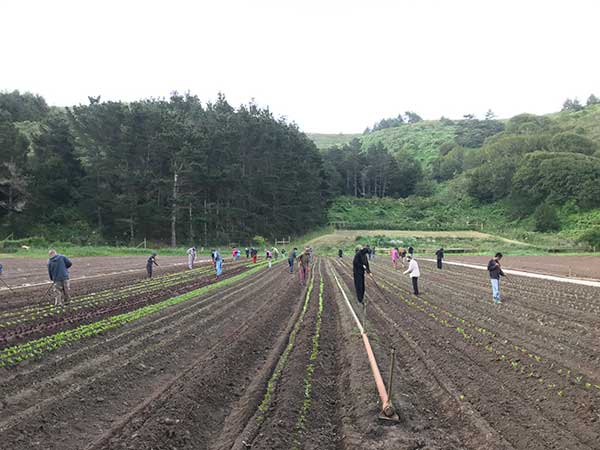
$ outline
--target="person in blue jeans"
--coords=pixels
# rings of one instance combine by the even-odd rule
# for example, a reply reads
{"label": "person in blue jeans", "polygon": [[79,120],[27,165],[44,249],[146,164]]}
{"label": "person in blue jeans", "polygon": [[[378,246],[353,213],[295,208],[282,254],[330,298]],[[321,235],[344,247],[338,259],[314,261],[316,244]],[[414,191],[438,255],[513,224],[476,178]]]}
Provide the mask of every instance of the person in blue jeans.
{"label": "person in blue jeans", "polygon": [[218,250],[214,250],[214,259],[215,265],[216,277],[219,277],[222,273],[222,268],[223,260]]}
{"label": "person in blue jeans", "polygon": [[290,253],[288,258],[289,270],[290,273],[293,273],[293,269],[295,260],[297,256],[297,248],[293,248],[292,252]]}
{"label": "person in blue jeans", "polygon": [[488,262],[487,271],[488,269],[491,281],[492,288],[493,300],[495,304],[501,304],[500,289],[500,277],[505,275],[501,268],[501,264],[500,261],[503,257],[502,253],[496,253],[495,257]]}

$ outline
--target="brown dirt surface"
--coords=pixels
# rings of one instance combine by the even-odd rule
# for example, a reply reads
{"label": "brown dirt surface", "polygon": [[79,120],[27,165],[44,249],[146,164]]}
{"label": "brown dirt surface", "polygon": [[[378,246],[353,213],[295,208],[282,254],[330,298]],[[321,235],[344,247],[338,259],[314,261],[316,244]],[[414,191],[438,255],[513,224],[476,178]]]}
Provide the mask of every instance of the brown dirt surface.
{"label": "brown dirt surface", "polygon": [[[73,264],[69,272],[72,280],[118,273],[132,273],[136,272],[145,274],[146,263],[148,256],[95,256],[70,258]],[[4,268],[3,278],[12,288],[48,282],[47,259],[33,258],[5,258],[1,261]],[[187,265],[187,256],[159,256],[157,260],[161,267],[154,267],[154,275],[159,275],[176,267],[181,269]],[[208,259],[202,258],[203,262]],[[1,284],[0,288],[5,287]]]}
{"label": "brown dirt surface", "polygon": [[[411,295],[410,279],[383,259],[371,263],[377,285],[367,279],[365,328],[386,385],[391,367],[390,350],[395,349],[392,401],[401,418],[398,423],[377,420],[381,406],[362,339],[336,278],[361,320],[364,313],[355,300],[350,259],[317,258],[311,272],[312,285],[300,286],[297,275],[288,273],[286,263],[262,270],[94,337],[85,338],[0,371],[0,449],[171,450],[303,449],[320,450],[481,450],[595,450],[600,448],[600,289],[591,287],[513,276],[501,283],[503,305],[493,305],[487,274],[481,270],[447,265],[439,271],[432,262],[421,261],[421,296]],[[171,275],[179,280],[169,289],[139,292],[134,274],[119,280],[108,292],[120,294],[108,303],[131,305],[136,298],[154,302],[218,281],[202,274],[190,282],[185,271]],[[81,291],[99,293],[106,287],[103,279],[83,282]],[[21,304],[0,310],[0,325],[11,323],[1,314],[29,312]],[[49,322],[58,321],[68,312],[58,311]],[[242,263],[236,271],[229,265],[230,276],[245,270]]]}
{"label": "brown dirt surface", "polygon": [[[557,276],[570,277],[586,279],[600,280],[600,256],[568,256],[556,255],[534,256],[514,256],[506,255],[502,260],[502,264],[504,268]],[[444,259],[447,261],[482,265],[486,265],[492,256],[461,256],[449,255]]]}

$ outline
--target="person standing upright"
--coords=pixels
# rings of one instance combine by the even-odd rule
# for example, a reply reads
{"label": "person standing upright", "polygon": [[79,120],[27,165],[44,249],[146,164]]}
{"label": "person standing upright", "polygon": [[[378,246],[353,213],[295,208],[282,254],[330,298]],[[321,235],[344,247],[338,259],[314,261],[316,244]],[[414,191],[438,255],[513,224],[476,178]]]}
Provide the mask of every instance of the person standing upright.
{"label": "person standing upright", "polygon": [[414,257],[414,249],[412,245],[411,244],[408,248],[408,254],[412,257]]}
{"label": "person standing upright", "polygon": [[55,249],[51,249],[49,252],[48,269],[49,278],[53,283],[53,288],[55,296],[55,305],[63,306],[70,302],[70,287],[69,274],[68,270],[72,265],[71,261],[65,256],[57,253]]}
{"label": "person standing upright", "polygon": [[353,275],[357,299],[358,303],[362,304],[364,300],[365,290],[365,272],[371,274],[368,260],[369,250],[368,246],[357,250],[353,259]]}
{"label": "person standing upright", "polygon": [[146,266],[147,274],[148,278],[152,278],[153,271],[153,267],[154,265],[159,266],[157,262],[157,254],[156,252],[152,252],[151,256],[148,258]]}
{"label": "person standing upright", "polygon": [[268,267],[271,268],[272,266],[272,254],[270,250],[266,249],[265,248],[265,252],[266,258],[268,262]]}
{"label": "person standing upright", "polygon": [[293,273],[294,263],[296,258],[297,252],[297,248],[294,247],[292,251],[290,253],[288,258],[289,272],[292,273]]}
{"label": "person standing upright", "polygon": [[218,249],[214,251],[214,260],[216,276],[218,278],[222,273],[222,268],[223,260]]}
{"label": "person standing upright", "polygon": [[343,258],[343,250],[344,249],[340,248],[338,250],[338,256],[339,258]]}
{"label": "person standing upright", "polygon": [[188,267],[190,270],[193,269],[193,266],[196,259],[196,247],[192,247],[187,250],[188,260]]}
{"label": "person standing upright", "polygon": [[442,269],[442,261],[444,257],[444,251],[443,247],[440,247],[435,253],[437,261],[437,267],[438,269]]}
{"label": "person standing upright", "polygon": [[500,276],[506,276],[502,270],[500,262],[503,256],[499,251],[488,263],[487,269],[489,273],[491,281],[492,289],[493,300],[495,304],[501,304],[500,289]]}
{"label": "person standing upright", "polygon": [[419,267],[417,262],[410,254],[407,258],[409,262],[409,267],[403,274],[410,274],[412,282],[413,290],[414,295],[419,295],[418,280],[420,276],[420,272]]}
{"label": "person standing upright", "polygon": [[245,250],[245,254],[247,259],[249,258],[250,254],[250,249],[246,247]]}
{"label": "person standing upright", "polygon": [[257,255],[258,253],[256,249],[252,247],[250,251],[251,259],[252,257],[252,261],[255,265],[257,262]]}

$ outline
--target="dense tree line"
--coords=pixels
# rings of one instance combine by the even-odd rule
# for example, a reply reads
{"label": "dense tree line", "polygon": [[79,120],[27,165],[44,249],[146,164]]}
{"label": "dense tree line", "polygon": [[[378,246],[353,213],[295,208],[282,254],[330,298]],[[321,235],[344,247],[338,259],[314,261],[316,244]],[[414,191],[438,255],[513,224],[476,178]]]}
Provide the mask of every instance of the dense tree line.
{"label": "dense tree line", "polygon": [[404,115],[398,113],[398,116],[390,118],[385,118],[375,123],[372,128],[367,127],[363,134],[365,134],[385,129],[392,128],[400,126],[404,124],[411,124],[419,122],[423,120],[422,117],[413,111],[406,111]]}
{"label": "dense tree line", "polygon": [[363,150],[360,140],[354,139],[348,144],[341,147],[332,147],[324,152],[325,173],[328,184],[330,196],[345,195],[359,197],[406,197],[414,193],[418,182],[423,178],[423,171],[418,161],[408,153],[401,151],[394,155],[381,143],[374,144]]}
{"label": "dense tree line", "polygon": [[145,238],[175,243],[236,242],[258,234],[271,237],[302,233],[324,222],[327,193],[322,158],[314,144],[292,124],[274,118],[269,111],[252,104],[233,109],[222,95],[214,103],[202,104],[196,96],[174,94],[168,99],[148,99],[130,103],[106,102],[90,97],[89,104],[63,109],[49,108],[42,97],[12,92],[0,94],[0,218],[3,234],[14,232],[17,236],[42,235],[50,239],[131,243]]}

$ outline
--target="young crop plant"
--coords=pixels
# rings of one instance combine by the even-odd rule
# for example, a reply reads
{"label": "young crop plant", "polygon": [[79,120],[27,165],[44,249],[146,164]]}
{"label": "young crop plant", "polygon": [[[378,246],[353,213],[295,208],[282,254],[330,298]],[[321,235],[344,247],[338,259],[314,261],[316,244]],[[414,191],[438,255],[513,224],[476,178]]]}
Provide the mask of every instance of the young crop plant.
{"label": "young crop plant", "polygon": [[319,353],[319,344],[321,332],[323,305],[324,282],[322,276],[320,266],[319,267],[319,275],[320,279],[319,290],[319,301],[317,317],[315,327],[315,331],[312,340],[312,349],[306,369],[306,373],[304,379],[304,396],[303,405],[301,411],[294,429],[295,434],[293,450],[300,450],[300,433],[305,430],[305,425],[307,416],[312,404],[312,384],[315,368],[315,362]]}
{"label": "young crop plant", "polygon": [[212,291],[240,281],[264,269],[267,265],[258,266],[234,276],[183,294],[168,299],[158,303],[148,305],[135,310],[110,317],[72,329],[63,331],[38,339],[6,348],[0,351],[0,367],[13,366],[21,361],[35,357],[88,337],[94,336],[109,330],[119,327],[148,315],[156,313],[164,309],[198,297]]}
{"label": "young crop plant", "polygon": [[287,365],[288,360],[294,345],[296,337],[302,324],[308,308],[314,284],[314,272],[312,272],[310,280],[307,289],[303,306],[299,317],[294,325],[289,337],[288,343],[284,351],[280,357],[273,373],[267,383],[267,388],[260,404],[258,407],[258,415],[256,419],[257,423],[260,424],[264,421],[266,414],[270,407],[272,400],[272,396],[278,381]]}

